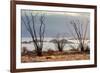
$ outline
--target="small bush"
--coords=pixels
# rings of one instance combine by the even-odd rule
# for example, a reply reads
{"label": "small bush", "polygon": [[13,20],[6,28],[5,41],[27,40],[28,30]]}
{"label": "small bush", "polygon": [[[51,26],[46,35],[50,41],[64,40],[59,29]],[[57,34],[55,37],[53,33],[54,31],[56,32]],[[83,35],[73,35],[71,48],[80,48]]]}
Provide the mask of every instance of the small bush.
{"label": "small bush", "polygon": [[22,52],[21,50],[22,55],[24,55],[28,52],[26,47],[22,47]]}
{"label": "small bush", "polygon": [[85,52],[89,54],[90,52],[90,47],[88,45],[85,50]]}
{"label": "small bush", "polygon": [[70,49],[70,51],[80,51],[77,49]]}

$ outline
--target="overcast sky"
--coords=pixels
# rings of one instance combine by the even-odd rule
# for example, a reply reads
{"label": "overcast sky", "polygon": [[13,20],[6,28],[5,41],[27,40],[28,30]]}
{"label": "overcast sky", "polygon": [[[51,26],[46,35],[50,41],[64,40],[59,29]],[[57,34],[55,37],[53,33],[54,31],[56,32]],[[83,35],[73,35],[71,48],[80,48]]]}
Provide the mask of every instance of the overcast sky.
{"label": "overcast sky", "polygon": [[[57,36],[58,33],[60,36],[71,37],[72,37],[71,33],[75,34],[74,35],[76,34],[71,23],[72,20],[73,22],[73,19],[76,23],[80,22],[81,23],[76,25],[78,26],[79,28],[81,24],[82,26],[82,28],[80,29],[82,33],[85,29],[86,27],[86,25],[88,25],[87,32],[87,38],[89,38],[90,34],[90,22],[89,24],[90,15],[89,13],[85,13],[73,12],[62,12],[52,11],[54,12],[50,11],[39,11],[25,10],[21,10],[21,19],[22,17],[21,22],[21,31],[22,29],[21,34],[21,36],[24,37],[30,37],[30,35],[26,28],[24,22],[23,24],[23,19],[27,24],[27,18],[26,20],[25,14],[27,15],[30,21],[30,25],[32,26],[32,21],[31,14],[32,12],[32,15],[36,15],[35,18],[35,24],[37,34],[39,31],[40,22],[39,19],[41,15],[44,15],[44,22],[46,27],[45,32],[45,37],[53,37]],[[84,29],[83,31],[81,30]]]}

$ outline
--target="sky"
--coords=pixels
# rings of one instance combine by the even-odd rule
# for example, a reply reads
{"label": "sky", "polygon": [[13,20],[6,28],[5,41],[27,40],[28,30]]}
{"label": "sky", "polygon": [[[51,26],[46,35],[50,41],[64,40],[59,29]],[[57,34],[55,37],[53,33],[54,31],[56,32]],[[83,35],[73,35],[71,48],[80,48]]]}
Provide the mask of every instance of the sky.
{"label": "sky", "polygon": [[[30,33],[28,32],[24,23],[25,22],[26,24],[28,20],[29,19],[30,22],[29,22],[32,29],[32,19],[31,14],[36,17],[34,18],[35,22],[35,26],[37,34],[38,37],[39,35],[38,36],[39,30],[39,28],[41,23],[40,22],[40,16],[43,15],[43,21],[44,19],[43,23],[45,24],[45,37],[56,37],[58,34],[62,37],[73,37],[72,34],[76,35],[75,31],[72,24],[71,23],[73,20],[77,25],[77,26],[81,32],[82,33],[84,33],[87,25],[87,32],[86,34],[88,39],[90,35],[90,24],[89,20],[90,22],[89,18],[90,20],[90,15],[89,13],[81,12],[82,13],[76,12],[69,12],[65,11],[67,12],[61,11],[63,12],[51,11],[41,11],[37,10],[39,11],[33,10],[23,10],[22,8],[21,13],[21,35],[22,39],[24,37],[30,37]],[[26,18],[25,15],[27,15],[27,16]],[[27,17],[29,18],[27,20]]]}

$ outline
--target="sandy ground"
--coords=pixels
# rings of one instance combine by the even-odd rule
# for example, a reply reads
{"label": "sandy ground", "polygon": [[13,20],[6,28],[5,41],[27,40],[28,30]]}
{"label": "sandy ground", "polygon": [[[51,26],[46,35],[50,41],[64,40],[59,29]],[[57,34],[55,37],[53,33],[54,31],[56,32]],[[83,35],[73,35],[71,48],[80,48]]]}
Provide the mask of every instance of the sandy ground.
{"label": "sandy ground", "polygon": [[86,60],[90,59],[90,58],[89,54],[83,53],[78,53],[64,54],[60,54],[62,53],[58,54],[54,55],[55,54],[51,55],[45,55],[40,57],[38,56],[23,55],[21,58],[21,62],[25,63],[30,62],[42,62],[55,61],[66,61],[79,60]]}

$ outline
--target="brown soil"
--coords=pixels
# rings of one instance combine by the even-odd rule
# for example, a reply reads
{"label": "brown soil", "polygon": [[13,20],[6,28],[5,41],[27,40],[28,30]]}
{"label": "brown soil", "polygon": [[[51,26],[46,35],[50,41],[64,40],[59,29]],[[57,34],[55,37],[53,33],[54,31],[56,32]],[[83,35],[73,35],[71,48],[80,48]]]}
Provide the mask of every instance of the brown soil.
{"label": "brown soil", "polygon": [[39,56],[41,57],[34,55],[27,55],[29,54],[23,55],[21,57],[21,62],[25,63],[30,62],[42,62],[55,61],[66,61],[79,60],[86,60],[90,59],[90,58],[89,54],[85,53],[72,53],[58,52],[54,52],[54,53],[50,55],[49,53],[43,53],[43,56]]}

